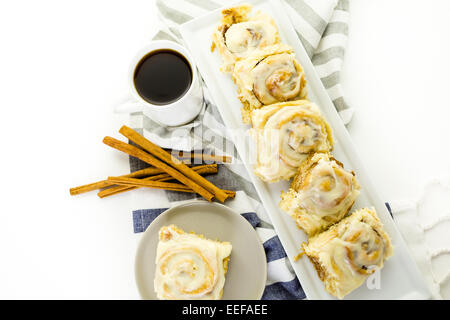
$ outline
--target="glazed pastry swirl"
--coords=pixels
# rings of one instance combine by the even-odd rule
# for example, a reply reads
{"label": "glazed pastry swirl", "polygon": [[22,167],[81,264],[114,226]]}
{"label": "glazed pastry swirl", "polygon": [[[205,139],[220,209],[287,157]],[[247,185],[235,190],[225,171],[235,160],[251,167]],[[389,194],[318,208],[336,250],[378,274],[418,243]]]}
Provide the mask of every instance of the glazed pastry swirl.
{"label": "glazed pastry swirl", "polygon": [[298,168],[302,163],[311,153],[318,152],[329,152],[332,148],[333,142],[330,128],[328,124],[322,116],[317,106],[306,100],[293,101],[275,104],[253,111],[252,116],[253,129],[250,130],[250,134],[256,142],[257,154],[255,169],[255,173],[263,180],[269,182],[274,182],[291,178],[296,172]]}
{"label": "glazed pastry swirl", "polygon": [[258,63],[251,72],[251,75],[254,80],[253,83],[253,91],[255,95],[261,103],[261,104],[266,105],[278,102],[287,101],[299,96],[301,91],[304,86],[304,75],[301,69],[296,68],[295,59],[292,54],[282,53],[283,54],[274,55],[267,57]]}
{"label": "glazed pastry swirl", "polygon": [[342,219],[350,209],[359,194],[360,187],[353,172],[349,172],[344,169],[342,164],[332,157],[327,153],[316,153],[303,163],[293,181],[288,193],[282,193],[280,207],[293,217],[299,227],[305,231],[310,236],[325,229],[332,224]]}
{"label": "glazed pastry swirl", "polygon": [[209,240],[200,237],[193,234],[186,234],[180,229],[172,225],[168,227],[163,227],[160,231],[160,240],[157,251],[157,269],[155,279],[155,288],[159,299],[219,299],[222,294],[222,290],[225,280],[226,264],[227,258],[231,252],[231,245],[228,243],[222,243]]}
{"label": "glazed pastry swirl", "polygon": [[368,275],[374,273],[377,267],[382,267],[385,248],[385,245],[381,236],[369,225],[363,221],[358,221],[342,235],[342,246],[336,247],[334,254],[333,260],[341,264],[345,263],[352,267],[350,268],[362,275]]}
{"label": "glazed pastry swirl", "polygon": [[355,212],[350,216],[344,219],[326,231],[310,239],[307,245],[303,244],[303,248],[306,254],[311,260],[317,269],[319,276],[325,284],[326,290],[340,299],[358,287],[372,274],[377,270],[383,267],[385,260],[392,256],[393,250],[389,237],[386,233],[374,210],[365,208]]}
{"label": "glazed pastry swirl", "polygon": [[201,295],[211,292],[215,284],[216,280],[213,266],[209,262],[198,249],[191,247],[182,247],[164,254],[160,258],[160,263],[159,265],[161,277],[166,278],[166,283],[163,287],[164,292],[169,297],[175,298],[177,296],[190,295],[194,296]]}
{"label": "glazed pastry swirl", "polygon": [[223,60],[221,71],[228,73],[233,71],[234,65],[237,61],[250,56],[254,52],[268,46],[275,44],[279,42],[279,35],[276,25],[271,17],[258,11],[250,17],[251,5],[242,5],[226,9],[222,11],[222,20],[220,24],[212,34],[212,38],[213,42],[212,51],[217,47]]}
{"label": "glazed pastry swirl", "polygon": [[249,56],[250,53],[255,50],[272,44],[276,42],[276,30],[273,26],[262,21],[248,21],[231,25],[224,34],[225,44],[229,51],[237,57],[241,58]]}
{"label": "glazed pastry swirl", "polygon": [[257,109],[265,105],[292,100],[304,99],[306,96],[306,82],[303,70],[296,58],[291,47],[283,44],[278,44],[264,48],[251,56],[236,63],[233,73],[233,78],[238,87],[238,96],[244,106],[242,113],[244,123],[250,122],[250,115],[252,110]]}

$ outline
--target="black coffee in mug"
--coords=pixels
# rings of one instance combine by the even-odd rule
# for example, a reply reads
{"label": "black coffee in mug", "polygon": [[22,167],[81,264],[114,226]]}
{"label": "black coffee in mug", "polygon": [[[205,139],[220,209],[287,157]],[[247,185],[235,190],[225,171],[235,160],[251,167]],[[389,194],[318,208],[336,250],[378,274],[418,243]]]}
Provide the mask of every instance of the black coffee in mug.
{"label": "black coffee in mug", "polygon": [[155,105],[165,105],[174,102],[182,97],[190,88],[192,81],[192,70],[190,65],[186,58],[181,54],[175,51],[168,49],[161,49],[149,53],[140,60],[135,69],[134,74],[134,85],[139,95],[148,102]]}

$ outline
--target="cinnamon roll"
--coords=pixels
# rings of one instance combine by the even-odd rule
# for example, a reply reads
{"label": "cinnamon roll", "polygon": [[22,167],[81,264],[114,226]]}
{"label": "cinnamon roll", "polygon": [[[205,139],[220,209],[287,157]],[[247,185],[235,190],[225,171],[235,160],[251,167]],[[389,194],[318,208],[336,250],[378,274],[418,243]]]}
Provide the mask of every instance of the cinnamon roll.
{"label": "cinnamon roll", "polygon": [[232,247],[230,243],[214,241],[206,239],[203,236],[185,232],[174,225],[161,227],[159,234],[159,241],[157,249],[156,264],[156,273],[154,281],[154,285],[158,299],[171,300],[219,300],[222,296],[229,257],[231,253]]}
{"label": "cinnamon roll", "polygon": [[233,72],[233,78],[238,88],[238,96],[244,106],[242,111],[243,123],[249,123],[251,111],[262,106],[284,101],[297,100],[306,98],[306,82],[303,70],[296,58],[292,48],[283,44],[278,44],[267,47],[236,63]]}
{"label": "cinnamon roll", "polygon": [[310,238],[307,244],[303,244],[303,249],[306,254],[314,265],[320,278],[324,283],[326,290],[331,294],[341,299],[358,287],[372,274],[383,267],[384,263],[393,253],[393,248],[389,237],[385,231],[374,209],[363,208],[350,215],[331,227],[326,231]]}
{"label": "cinnamon roll", "polygon": [[274,44],[279,42],[280,40],[276,25],[271,17],[259,11],[251,16],[249,15],[252,8],[250,5],[244,4],[242,5],[226,9],[222,11],[222,19],[220,24],[213,33],[212,37],[213,43],[211,49],[218,48],[219,52],[223,59],[222,71],[227,73],[232,72],[235,62],[241,59],[248,57],[252,52]]}
{"label": "cinnamon roll", "polygon": [[360,187],[353,172],[346,171],[341,163],[327,153],[316,153],[308,158],[300,167],[287,193],[282,193],[281,197],[280,208],[289,214],[296,222],[298,226],[302,229],[310,236],[322,231],[334,223],[342,219],[350,209],[359,194]]}
{"label": "cinnamon roll", "polygon": [[316,152],[327,152],[332,150],[333,141],[330,127],[324,118],[316,105],[306,100],[298,100],[287,102],[279,103],[257,109],[252,112],[252,121],[253,127],[250,131],[250,134],[256,143],[256,156],[255,173],[263,180],[267,182],[275,182],[281,180],[288,180],[294,175],[302,163],[312,154]]}

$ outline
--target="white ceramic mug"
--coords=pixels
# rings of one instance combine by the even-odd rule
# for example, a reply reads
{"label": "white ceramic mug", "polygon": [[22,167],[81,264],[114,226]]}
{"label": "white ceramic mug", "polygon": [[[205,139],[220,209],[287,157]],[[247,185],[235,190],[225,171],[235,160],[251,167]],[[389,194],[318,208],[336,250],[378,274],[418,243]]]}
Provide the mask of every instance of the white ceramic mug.
{"label": "white ceramic mug", "polygon": [[[192,58],[187,50],[182,46],[174,42],[166,40],[157,40],[152,42],[148,45],[139,51],[132,61],[130,66],[128,78],[130,93],[114,110],[118,113],[129,113],[142,111],[146,115],[153,120],[163,125],[170,126],[177,126],[185,124],[193,120],[198,115],[201,110],[203,101],[203,94],[195,65]],[[156,105],[150,103],[140,96],[136,89],[134,81],[134,74],[137,66],[142,59],[148,54],[154,51],[162,49],[169,49],[175,51],[184,56],[190,65],[192,72],[192,81],[190,87],[186,93],[177,100],[168,104],[162,105]]]}

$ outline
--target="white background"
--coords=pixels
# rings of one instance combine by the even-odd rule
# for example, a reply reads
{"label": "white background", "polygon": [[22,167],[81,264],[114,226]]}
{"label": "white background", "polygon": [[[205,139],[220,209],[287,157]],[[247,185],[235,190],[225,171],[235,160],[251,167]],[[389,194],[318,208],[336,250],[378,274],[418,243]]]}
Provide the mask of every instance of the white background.
{"label": "white background", "polygon": [[[129,171],[127,157],[103,145],[101,141],[106,134],[118,137],[117,130],[127,122],[127,116],[112,114],[112,107],[125,91],[128,63],[138,49],[146,44],[156,30],[157,23],[152,1],[49,1],[1,1],[0,6],[0,52],[1,158],[2,181],[0,188],[0,298],[97,298],[128,299],[139,298],[134,281],[133,262],[138,237],[132,233],[130,195],[125,194],[101,200],[93,193],[75,197],[69,196],[69,188]],[[450,67],[450,2],[446,0],[421,1],[401,0],[352,0],[351,5],[349,44],[342,76],[347,102],[357,109],[349,130],[375,185],[385,200],[417,197],[425,183],[432,177],[450,176],[450,104],[448,100]]]}

